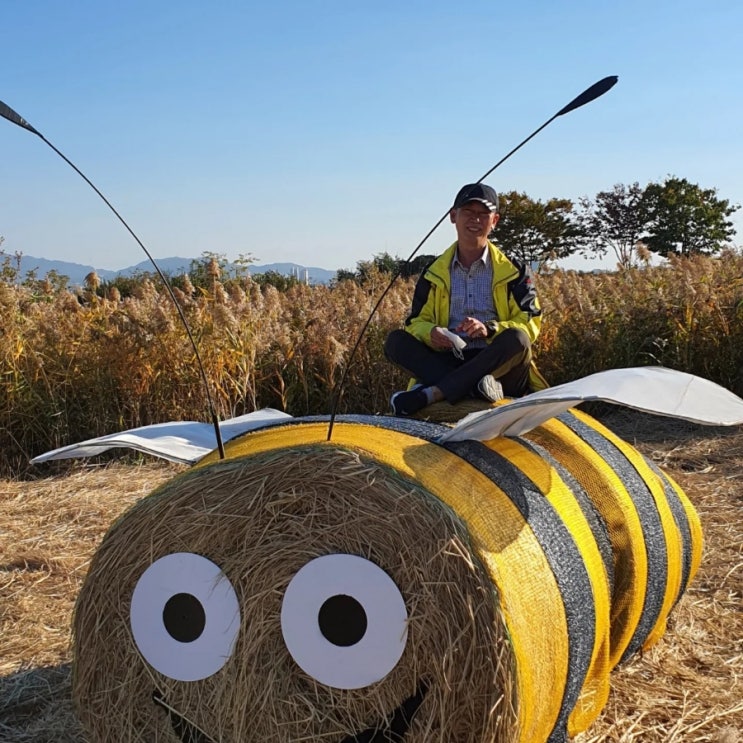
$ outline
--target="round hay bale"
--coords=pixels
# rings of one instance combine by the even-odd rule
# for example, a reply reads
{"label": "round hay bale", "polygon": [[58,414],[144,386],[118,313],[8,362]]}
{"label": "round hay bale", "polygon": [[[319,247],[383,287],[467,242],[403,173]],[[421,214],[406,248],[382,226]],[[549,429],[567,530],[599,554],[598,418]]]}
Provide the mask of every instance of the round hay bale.
{"label": "round hay bale", "polygon": [[454,404],[444,401],[434,403],[424,408],[416,414],[416,417],[422,420],[428,420],[433,422],[454,424],[471,413],[478,412],[491,408],[494,405],[484,400],[470,398],[465,398]]}
{"label": "round hay bale", "polygon": [[[77,604],[74,620],[74,697],[79,715],[93,741],[310,741],[404,740],[409,743],[475,740],[509,743],[517,739],[513,655],[495,588],[473,545],[466,523],[420,484],[367,457],[333,446],[291,447],[227,459],[186,472],[140,502],[113,526],[95,556]],[[357,688],[342,688],[317,680],[328,668],[302,670],[282,633],[282,603],[305,565],[328,555],[356,557],[373,572],[382,570],[401,594],[407,614],[403,654],[382,677]],[[364,577],[353,590],[371,623],[390,623],[393,644],[401,642],[400,628],[374,606],[382,599],[376,594],[364,595],[369,579]],[[307,629],[292,640],[301,644],[318,635],[316,620],[300,616]],[[321,590],[324,570],[295,592]],[[353,677],[354,647],[348,647],[349,655],[339,670]],[[223,626],[213,644],[203,641],[215,621]],[[169,564],[185,558],[185,571]],[[372,657],[384,655],[384,647],[375,647]],[[392,737],[371,738],[377,729]]]}
{"label": "round hay bale", "polygon": [[75,612],[75,700],[93,740],[269,741],[328,740],[339,743],[388,742],[556,743],[587,728],[607,702],[610,670],[630,654],[655,642],[665,629],[667,617],[699,566],[702,536],[697,515],[680,488],[631,447],[587,415],[573,410],[552,419],[523,437],[440,443],[445,426],[426,421],[374,416],[341,416],[329,441],[327,419],[293,419],[250,432],[229,442],[222,462],[214,451],[192,470],[140,502],[111,529],[94,559]]}

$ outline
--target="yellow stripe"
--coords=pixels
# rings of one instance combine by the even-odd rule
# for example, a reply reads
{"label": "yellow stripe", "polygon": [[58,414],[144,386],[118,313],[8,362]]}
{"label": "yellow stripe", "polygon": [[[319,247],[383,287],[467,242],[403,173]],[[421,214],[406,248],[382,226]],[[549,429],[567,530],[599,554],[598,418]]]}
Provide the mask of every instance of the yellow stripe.
{"label": "yellow stripe", "polygon": [[[344,422],[335,424],[332,442],[327,442],[327,423],[307,423],[271,428],[249,434],[226,445],[226,457],[233,458],[279,449],[319,444],[347,448],[387,465],[419,483],[451,508],[465,523],[497,589],[516,659],[521,743],[546,740],[551,733],[560,710],[568,669],[567,625],[561,595],[550,567],[533,532],[506,494],[488,478],[459,457],[439,446],[402,433],[368,425]],[[211,453],[202,463],[216,461],[218,455]]]}
{"label": "yellow stripe", "polygon": [[566,425],[556,419],[551,419],[529,433],[525,437],[541,445],[576,478],[598,510],[607,527],[614,558],[614,585],[610,615],[610,649],[609,662],[611,669],[618,663],[631,640],[641,617],[647,586],[647,555],[641,522],[631,497],[622,481],[602,457]]}
{"label": "yellow stripe", "polygon": [[586,729],[597,717],[608,699],[609,691],[609,630],[610,598],[608,580],[604,563],[593,533],[583,511],[574,494],[548,462],[512,439],[499,438],[484,443],[490,448],[496,451],[512,463],[530,479],[556,511],[572,536],[587,570],[592,589],[595,612],[595,635],[591,661],[578,701],[569,719],[569,734],[572,736]]}
{"label": "yellow stripe", "polygon": [[650,490],[658,511],[665,539],[667,558],[667,576],[662,606],[655,624],[643,645],[643,649],[648,649],[665,633],[668,615],[675,604],[680,591],[683,560],[683,548],[682,537],[665,494],[663,484],[647,463],[641,453],[597,421],[581,411],[575,410],[574,414],[606,438],[620,450],[637,471]]}
{"label": "yellow stripe", "polygon": [[680,588],[682,592],[688,588],[688,584],[692,581],[698,570],[701,563],[704,543],[703,530],[699,516],[694,506],[680,486],[664,471],[665,477],[675,490],[685,511],[688,521],[691,538],[691,563],[687,585]]}

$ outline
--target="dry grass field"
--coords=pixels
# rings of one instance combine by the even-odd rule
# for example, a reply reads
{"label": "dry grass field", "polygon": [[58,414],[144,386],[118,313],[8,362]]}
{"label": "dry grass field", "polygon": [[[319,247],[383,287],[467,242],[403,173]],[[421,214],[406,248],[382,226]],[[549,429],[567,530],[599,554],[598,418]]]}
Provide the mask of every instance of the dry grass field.
{"label": "dry grass field", "polygon": [[[142,279],[126,297],[113,290],[102,297],[53,289],[47,280],[18,285],[4,279],[0,255],[0,477],[14,477],[26,471],[29,458],[69,443],[166,420],[209,420],[206,391],[177,309],[159,282]],[[415,279],[397,280],[361,337],[361,332],[390,280],[389,274],[371,271],[362,284],[343,280],[336,286],[295,286],[283,292],[248,280],[215,282],[210,291],[178,290],[177,301],[197,342],[219,419],[224,419],[269,406],[297,416],[327,413],[337,398],[338,412],[369,413],[387,409],[390,391],[407,383],[408,376],[384,359],[383,340],[408,315]],[[607,369],[657,365],[704,377],[743,397],[743,254],[729,251],[718,257],[673,258],[667,265],[598,275],[559,270],[538,275],[538,286],[543,308],[543,323],[536,350],[539,369],[552,386]],[[340,378],[345,375],[343,394],[336,398]],[[352,360],[351,351],[358,338],[361,342]]]}
{"label": "dry grass field", "polygon": [[[741,743],[743,739],[743,462],[743,430],[710,429],[623,411],[604,418],[608,425],[671,473],[686,491],[701,514],[706,539],[704,559],[694,584],[672,614],[669,632],[654,648],[614,672],[611,698],[602,716],[576,743]],[[129,506],[183,468],[150,461],[144,464],[79,465],[64,475],[28,481],[0,481],[0,741],[73,743],[86,740],[75,719],[70,700],[70,621],[72,608],[92,554],[110,523]]]}

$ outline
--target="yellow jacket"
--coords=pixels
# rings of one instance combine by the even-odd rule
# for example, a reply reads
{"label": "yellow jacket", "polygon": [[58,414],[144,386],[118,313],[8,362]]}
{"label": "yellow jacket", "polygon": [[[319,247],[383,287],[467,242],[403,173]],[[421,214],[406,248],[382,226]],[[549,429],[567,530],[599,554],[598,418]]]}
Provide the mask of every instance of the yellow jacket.
{"label": "yellow jacket", "polygon": [[[488,323],[489,329],[496,331],[488,337],[488,344],[500,333],[509,328],[517,328],[525,331],[533,344],[540,331],[542,313],[530,270],[527,266],[505,256],[493,242],[487,242],[493,273],[493,296],[495,310],[498,318],[497,323]],[[431,332],[434,327],[448,327],[450,306],[451,282],[450,269],[457,247],[456,241],[423,272],[415,287],[411,312],[405,322],[405,330],[431,347]],[[534,391],[549,386],[532,363],[529,383]]]}

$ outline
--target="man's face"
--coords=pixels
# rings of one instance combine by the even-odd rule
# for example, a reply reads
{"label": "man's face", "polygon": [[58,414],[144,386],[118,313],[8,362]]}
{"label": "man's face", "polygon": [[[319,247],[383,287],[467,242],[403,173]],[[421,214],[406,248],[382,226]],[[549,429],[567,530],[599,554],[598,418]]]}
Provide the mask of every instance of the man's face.
{"label": "man's face", "polygon": [[475,241],[479,244],[484,244],[488,236],[498,222],[499,215],[495,212],[491,212],[483,203],[472,201],[457,209],[451,209],[450,218],[456,229],[459,240],[468,242]]}

